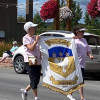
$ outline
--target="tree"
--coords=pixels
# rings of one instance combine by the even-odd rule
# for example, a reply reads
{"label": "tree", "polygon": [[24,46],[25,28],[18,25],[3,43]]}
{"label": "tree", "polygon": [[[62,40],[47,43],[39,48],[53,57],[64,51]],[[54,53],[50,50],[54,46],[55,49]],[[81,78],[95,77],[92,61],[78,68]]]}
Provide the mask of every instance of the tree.
{"label": "tree", "polygon": [[86,26],[94,26],[94,28],[100,28],[100,18],[93,18],[89,15],[88,15],[87,11],[85,14],[84,21]]}
{"label": "tree", "polygon": [[24,17],[20,15],[20,16],[17,17],[17,22],[25,22],[26,21],[25,17]]}
{"label": "tree", "polygon": [[85,25],[88,30],[88,32],[100,35],[100,18],[93,18],[89,15],[88,14],[86,11],[84,19]]}
{"label": "tree", "polygon": [[86,26],[90,26],[91,24],[91,18],[86,11],[85,15],[84,20]]}
{"label": "tree", "polygon": [[74,2],[73,0],[72,5],[72,10],[73,16],[72,23],[72,27],[75,25],[79,24],[79,21],[82,17],[82,9],[80,8],[80,4],[78,3],[77,5],[75,0]]}
{"label": "tree", "polygon": [[41,18],[39,14],[40,13],[36,13],[33,19],[33,22],[37,24],[38,24],[37,32],[35,32],[39,34],[44,31],[45,31],[46,26],[45,23]]}

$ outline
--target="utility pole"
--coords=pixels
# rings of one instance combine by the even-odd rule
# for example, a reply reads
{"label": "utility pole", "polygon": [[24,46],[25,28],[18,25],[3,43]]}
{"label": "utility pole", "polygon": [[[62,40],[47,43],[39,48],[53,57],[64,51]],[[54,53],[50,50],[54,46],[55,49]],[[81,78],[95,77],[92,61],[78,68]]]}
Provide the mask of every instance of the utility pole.
{"label": "utility pole", "polygon": [[58,12],[55,18],[54,19],[54,28],[55,30],[59,30],[59,11],[60,5],[59,4],[59,0],[56,0],[58,7]]}
{"label": "utility pole", "polygon": [[[66,25],[66,29],[67,31],[71,31],[71,25],[72,21],[70,20],[68,21],[67,21]],[[72,0],[67,0],[67,6],[71,11],[72,7]]]}
{"label": "utility pole", "polygon": [[28,21],[32,21],[33,23],[33,0],[26,0],[26,23]]}

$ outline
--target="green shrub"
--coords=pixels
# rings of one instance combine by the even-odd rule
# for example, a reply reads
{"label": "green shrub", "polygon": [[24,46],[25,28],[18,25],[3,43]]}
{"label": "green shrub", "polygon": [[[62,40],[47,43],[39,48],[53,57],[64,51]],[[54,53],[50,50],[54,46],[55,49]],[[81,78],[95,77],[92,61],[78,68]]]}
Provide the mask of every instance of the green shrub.
{"label": "green shrub", "polygon": [[10,50],[12,46],[12,42],[6,42],[2,41],[4,42],[0,42],[0,57],[1,57],[4,51]]}

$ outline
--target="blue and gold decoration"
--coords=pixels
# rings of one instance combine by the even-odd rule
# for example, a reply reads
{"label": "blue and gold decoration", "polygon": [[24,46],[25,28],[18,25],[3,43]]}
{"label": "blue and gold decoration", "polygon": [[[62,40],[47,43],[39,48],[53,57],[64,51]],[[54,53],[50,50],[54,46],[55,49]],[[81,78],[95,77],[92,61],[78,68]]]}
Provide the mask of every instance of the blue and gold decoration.
{"label": "blue and gold decoration", "polygon": [[74,41],[73,42],[72,38],[56,37],[41,37],[40,45],[41,45],[42,64],[43,78],[43,86],[47,87],[48,88],[63,94],[66,95],[67,95],[74,92],[75,91],[80,88],[84,86],[82,78],[81,71],[78,60],[77,53],[76,53]]}

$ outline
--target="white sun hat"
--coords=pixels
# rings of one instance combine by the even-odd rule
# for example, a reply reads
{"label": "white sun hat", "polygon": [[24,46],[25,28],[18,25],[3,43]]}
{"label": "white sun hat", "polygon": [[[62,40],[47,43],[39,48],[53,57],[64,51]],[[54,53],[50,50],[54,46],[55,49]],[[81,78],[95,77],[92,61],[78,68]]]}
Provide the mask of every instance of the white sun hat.
{"label": "white sun hat", "polygon": [[77,31],[86,31],[88,29],[84,28],[82,28]]}
{"label": "white sun hat", "polygon": [[26,22],[24,25],[24,30],[27,32],[29,28],[34,27],[35,27],[39,24],[35,24],[31,22]]}

